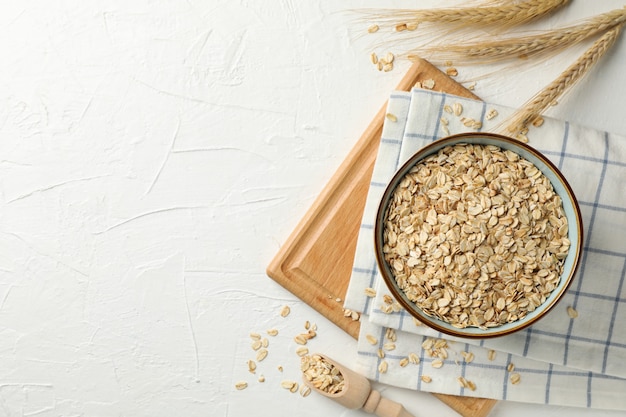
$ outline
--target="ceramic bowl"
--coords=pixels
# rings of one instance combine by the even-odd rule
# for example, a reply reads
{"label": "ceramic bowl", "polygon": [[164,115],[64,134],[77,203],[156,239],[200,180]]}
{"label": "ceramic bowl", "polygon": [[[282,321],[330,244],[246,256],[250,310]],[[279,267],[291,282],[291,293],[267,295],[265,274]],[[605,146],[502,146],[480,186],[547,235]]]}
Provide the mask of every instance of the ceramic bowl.
{"label": "ceramic bowl", "polygon": [[[535,323],[551,311],[562,297],[570,285],[576,272],[582,252],[583,230],[580,209],[572,189],[558,168],[538,151],[528,145],[504,136],[486,133],[465,133],[437,140],[418,151],[397,171],[387,186],[380,202],[374,227],[376,256],[379,269],[386,284],[393,295],[406,311],[421,322],[436,330],[449,335],[464,338],[489,338],[511,334]],[[564,212],[569,224],[568,237],[571,243],[563,265],[563,269],[558,285],[541,305],[524,317],[515,321],[487,328],[471,327],[459,328],[426,313],[406,296],[403,290],[398,285],[390,267],[383,254],[385,218],[389,203],[395,189],[412,167],[428,156],[436,153],[444,147],[458,144],[471,144],[492,145],[514,152],[534,164],[550,181],[555,191],[562,199]]]}

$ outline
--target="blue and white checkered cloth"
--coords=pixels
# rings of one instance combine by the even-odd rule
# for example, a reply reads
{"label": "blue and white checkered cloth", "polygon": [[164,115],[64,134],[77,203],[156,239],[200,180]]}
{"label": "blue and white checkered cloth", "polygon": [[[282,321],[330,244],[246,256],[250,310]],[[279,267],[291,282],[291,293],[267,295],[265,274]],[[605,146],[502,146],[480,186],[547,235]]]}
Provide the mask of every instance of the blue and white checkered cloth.
{"label": "blue and white checkered cloth", "polygon": [[[452,366],[435,369],[426,364],[431,358],[424,357],[417,371],[409,366],[378,374],[377,348],[360,338],[359,353],[363,372],[370,378],[391,384],[428,391],[539,403],[626,410],[626,339],[626,332],[619,326],[626,321],[626,214],[626,138],[546,117],[544,125],[529,132],[530,144],[543,153],[562,171],[576,194],[582,211],[585,235],[584,248],[579,270],[564,298],[550,314],[528,329],[506,337],[482,340],[469,340],[446,337],[458,350],[471,350],[477,359],[468,364],[457,357],[458,365],[450,358]],[[383,335],[386,327],[398,330],[397,350],[387,353],[386,359],[390,364],[410,351],[423,355],[419,348],[423,337],[445,337],[424,326],[416,326],[410,315],[403,311],[387,315],[380,310],[385,293],[391,295],[378,273],[373,248],[373,224],[378,204],[387,183],[402,163],[423,146],[447,134],[441,122],[442,117],[447,118],[450,134],[468,131],[459,118],[444,111],[444,105],[463,104],[463,116],[483,121],[482,131],[491,131],[512,113],[513,109],[415,88],[411,93],[395,92],[389,99],[388,112],[397,116],[397,122],[386,121],[372,178],[357,245],[352,275],[345,303],[346,308],[363,312],[361,334]],[[512,387],[506,367],[507,362],[514,362],[523,382]],[[477,384],[476,392],[459,386],[454,380],[459,376],[472,380]],[[492,362],[485,358],[489,348],[498,351],[498,360]],[[375,298],[367,298],[363,292],[369,286],[378,290]],[[425,385],[418,377],[427,372],[434,382]],[[498,116],[488,121],[485,117],[490,109],[496,109]],[[579,313],[573,320],[566,312],[569,305]]]}

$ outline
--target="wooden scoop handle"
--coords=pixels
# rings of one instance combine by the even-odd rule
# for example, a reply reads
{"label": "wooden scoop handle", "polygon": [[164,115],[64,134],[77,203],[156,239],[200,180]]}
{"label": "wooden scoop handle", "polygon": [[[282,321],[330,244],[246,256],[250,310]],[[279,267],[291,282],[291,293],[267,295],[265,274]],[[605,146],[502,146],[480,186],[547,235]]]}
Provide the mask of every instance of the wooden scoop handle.
{"label": "wooden scoop handle", "polygon": [[381,395],[377,390],[372,390],[370,394],[362,408],[365,411],[369,413],[373,413],[380,417],[414,417],[413,415],[406,411],[402,405],[398,403],[383,397]]}

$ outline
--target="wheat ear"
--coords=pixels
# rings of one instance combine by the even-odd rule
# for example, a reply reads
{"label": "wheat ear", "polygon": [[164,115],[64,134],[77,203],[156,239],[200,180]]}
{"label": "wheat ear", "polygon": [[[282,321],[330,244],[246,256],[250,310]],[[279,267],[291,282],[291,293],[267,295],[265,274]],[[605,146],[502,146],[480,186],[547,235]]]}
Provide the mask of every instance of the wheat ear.
{"label": "wheat ear", "polygon": [[400,25],[418,25],[426,21],[435,24],[483,25],[494,24],[512,26],[521,24],[545,15],[566,4],[570,0],[528,0],[523,2],[505,3],[498,5],[452,8],[416,9],[379,10],[371,14],[380,21],[396,22]]}
{"label": "wheat ear", "polygon": [[509,133],[514,134],[518,133],[527,127],[529,123],[533,122],[552,103],[586,74],[591,67],[606,53],[618,38],[622,25],[618,25],[608,31],[602,36],[588,49],[569,67],[563,72],[552,82],[531,99],[519,110],[510,117],[506,129]]}
{"label": "wheat ear", "polygon": [[626,22],[626,7],[601,14],[578,24],[529,35],[490,41],[478,40],[471,43],[444,44],[425,48],[423,52],[437,54],[438,59],[448,59],[457,62],[473,62],[478,61],[485,63],[521,57],[526,58],[550,52],[555,53],[616,26]]}

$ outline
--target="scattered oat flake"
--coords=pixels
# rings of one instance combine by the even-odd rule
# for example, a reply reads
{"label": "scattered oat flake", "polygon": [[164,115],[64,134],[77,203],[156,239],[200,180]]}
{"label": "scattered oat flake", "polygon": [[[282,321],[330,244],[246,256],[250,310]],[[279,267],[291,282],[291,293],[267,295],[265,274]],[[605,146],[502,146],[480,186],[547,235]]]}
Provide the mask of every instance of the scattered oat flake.
{"label": "scattered oat flake", "polygon": [[388,369],[388,363],[384,360],[379,364],[378,369],[380,373],[386,373]]}
{"label": "scattered oat flake", "polygon": [[513,363],[509,363],[507,366],[507,371],[509,372],[513,372],[515,368],[515,365]]}
{"label": "scattered oat flake", "polygon": [[446,69],[446,74],[453,77],[458,75],[458,70],[455,68],[451,67]]}
{"label": "scattered oat flake", "polygon": [[528,143],[529,141],[528,137],[524,134],[521,133],[517,135],[516,138],[517,139],[521,142],[524,143]]}
{"label": "scattered oat flake", "polygon": [[433,89],[435,85],[435,81],[432,79],[426,79],[428,80],[424,80],[422,84],[424,88],[432,90]]}
{"label": "scattered oat flake", "polygon": [[261,335],[259,333],[253,332],[251,333],[250,334],[250,338],[255,341],[261,339]]}
{"label": "scattered oat flake", "polygon": [[468,85],[468,89],[471,91],[475,89],[477,83],[475,81],[473,82]]}
{"label": "scattered oat flake", "polygon": [[298,384],[294,381],[288,380],[283,380],[281,383],[281,387],[286,388],[284,389],[291,390],[294,386]]}
{"label": "scattered oat flake", "polygon": [[429,337],[425,340],[424,340],[422,344],[422,348],[425,350],[429,350],[430,349],[434,346],[435,340],[435,339]]}
{"label": "scattered oat flake", "polygon": [[443,360],[439,359],[434,359],[431,364],[433,368],[434,368],[438,369],[442,367],[444,363]]}
{"label": "scattered oat flake", "polygon": [[448,357],[448,353],[446,348],[440,348],[436,353],[439,358],[443,359],[447,359]]}
{"label": "scattered oat flake", "polygon": [[485,116],[486,120],[491,120],[497,116],[498,115],[498,111],[495,109],[490,109]]}
{"label": "scattered oat flake", "polygon": [[418,364],[420,363],[420,359],[418,355],[414,353],[409,353],[408,358],[410,363],[414,364]]}
{"label": "scattered oat flake", "polygon": [[302,384],[300,388],[300,395],[303,397],[307,397],[311,392],[311,388],[306,385]]}
{"label": "scattered oat flake", "polygon": [[309,353],[309,352],[308,348],[304,347],[300,347],[296,349],[296,354],[301,357],[304,356]]}
{"label": "scattered oat flake", "polygon": [[544,124],[544,120],[541,116],[537,116],[532,122],[533,126],[538,127],[542,126]]}
{"label": "scattered oat flake", "polygon": [[377,352],[377,356],[381,359],[383,359],[385,357],[385,353],[382,348],[379,348]]}
{"label": "scattered oat flake", "polygon": [[256,356],[256,360],[259,362],[263,361],[267,356],[268,352],[266,348],[265,350],[264,348],[259,350]]}
{"label": "scattered oat flake", "polygon": [[374,24],[375,25],[371,25],[368,29],[369,34],[370,33],[374,33],[378,31],[379,30],[379,26]]}
{"label": "scattered oat flake", "polygon": [[428,383],[432,382],[432,378],[430,376],[426,375],[422,375],[421,378],[421,379],[424,383]]}
{"label": "scattered oat flake", "polygon": [[406,29],[410,31],[413,31],[417,29],[418,27],[418,23],[412,22],[414,23],[407,23],[406,25]]}
{"label": "scattered oat flake", "polygon": [[393,63],[387,63],[383,65],[383,70],[384,72],[388,72],[392,70],[393,68]]}
{"label": "scattered oat flake", "polygon": [[393,122],[397,122],[397,116],[391,113],[387,113],[386,116],[387,119]]}
{"label": "scattered oat flake", "polygon": [[407,357],[400,359],[399,365],[402,367],[406,367],[409,363],[409,359]]}
{"label": "scattered oat flake", "polygon": [[443,108],[446,113],[452,114],[453,112],[453,110],[451,106],[447,104],[443,106]]}
{"label": "scattered oat flake", "polygon": [[387,351],[392,351],[396,349],[396,345],[393,343],[386,343],[383,345],[383,349]]}
{"label": "scattered oat flake", "polygon": [[367,340],[370,344],[375,345],[378,343],[377,337],[376,339],[373,335],[369,334],[367,334],[366,337]]}
{"label": "scattered oat flake", "polygon": [[301,334],[298,335],[294,337],[294,341],[298,344],[302,345],[306,345],[307,343],[307,339]]}
{"label": "scattered oat flake", "polygon": [[453,111],[456,116],[460,116],[461,115],[463,111],[463,107],[461,103],[457,102],[455,102],[452,107]]}
{"label": "scattered oat flake", "polygon": [[365,289],[365,295],[371,298],[375,297],[376,295],[376,290],[370,287],[369,287]]}
{"label": "scattered oat flake", "polygon": [[279,372],[283,372],[283,367],[279,365],[277,368],[277,369]]}
{"label": "scattered oat flake", "polygon": [[494,350],[489,350],[487,356],[488,360],[492,361],[495,360],[496,356],[496,351]]}
{"label": "scattered oat flake", "polygon": [[401,32],[407,30],[407,25],[404,23],[400,23],[402,24],[398,24],[395,26],[395,30],[398,32]]}
{"label": "scattered oat flake", "polygon": [[235,388],[238,390],[243,390],[243,389],[247,388],[248,385],[247,382],[242,381],[235,383]]}
{"label": "scattered oat flake", "polygon": [[569,317],[573,319],[578,317],[578,313],[572,306],[568,306],[567,309],[567,313]]}
{"label": "scattered oat flake", "polygon": [[265,348],[267,348],[269,345],[269,340],[267,338],[263,338],[262,340],[261,338],[261,346]]}
{"label": "scattered oat flake", "polygon": [[448,347],[448,341],[445,339],[436,339],[433,346],[438,349]]}
{"label": "scattered oat flake", "polygon": [[252,360],[248,360],[247,365],[248,363],[248,368],[249,372],[254,374],[256,369],[256,363]]}
{"label": "scattered oat flake", "polygon": [[277,329],[270,329],[266,331],[269,336],[275,336],[279,334],[277,333],[279,333]]}
{"label": "scattered oat flake", "polygon": [[370,55],[370,59],[373,65],[374,63],[374,65],[378,64],[379,60],[377,54],[374,52],[373,51]]}
{"label": "scattered oat flake", "polygon": [[513,373],[510,378],[511,383],[514,385],[518,384],[520,382],[521,378],[520,374],[518,373]]}
{"label": "scattered oat flake", "polygon": [[251,348],[256,351],[261,348],[262,344],[261,340],[256,340],[251,343]]}
{"label": "scattered oat flake", "polygon": [[264,375],[260,375],[258,379],[258,382],[262,383],[265,382],[265,378]]}
{"label": "scattered oat flake", "polygon": [[280,315],[283,317],[287,317],[290,313],[290,307],[286,305],[284,306],[283,306],[280,312]]}
{"label": "scattered oat flake", "polygon": [[472,352],[468,352],[463,351],[461,354],[466,362],[468,363],[472,362],[474,358],[474,354]]}

